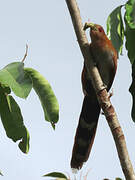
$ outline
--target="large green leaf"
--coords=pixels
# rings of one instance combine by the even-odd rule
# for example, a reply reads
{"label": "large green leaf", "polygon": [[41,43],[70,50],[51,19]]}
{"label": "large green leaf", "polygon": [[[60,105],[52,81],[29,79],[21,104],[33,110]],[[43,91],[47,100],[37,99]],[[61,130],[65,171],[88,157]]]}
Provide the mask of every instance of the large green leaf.
{"label": "large green leaf", "polygon": [[57,172],[51,172],[53,173],[49,173],[43,176],[43,177],[47,177],[60,178],[62,180],[63,179],[64,180],[68,180],[68,179],[63,173]]}
{"label": "large green leaf", "polygon": [[126,45],[125,43],[126,47],[126,48],[128,52],[128,56],[132,65],[132,82],[130,87],[129,90],[132,95],[133,104],[131,114],[133,120],[135,123],[135,0],[130,0],[128,1],[127,2],[125,6],[125,10],[126,10],[124,18],[125,22],[125,29]]}
{"label": "large green leaf", "polygon": [[128,52],[128,56],[130,60],[131,64],[133,64],[135,60],[135,0],[130,0],[126,3],[125,7],[126,13],[125,11],[125,16],[124,18],[126,27],[125,28],[126,44],[126,48]]}
{"label": "large green leaf", "polygon": [[134,122],[135,122],[135,60],[132,66],[132,82],[130,87],[129,90],[132,95],[132,103],[133,101],[132,108],[131,115]]}
{"label": "large green leaf", "polygon": [[48,81],[37,71],[31,68],[25,68],[24,70],[31,76],[33,84],[33,87],[39,98],[42,105],[44,111],[45,119],[51,123],[54,129],[55,129],[55,125],[58,121],[59,117],[59,107],[58,102],[50,85]]}
{"label": "large green leaf", "polygon": [[18,105],[12,96],[10,95],[5,94],[5,93],[2,87],[0,87],[0,113],[1,119],[7,135],[10,138],[15,142],[19,140],[22,140],[19,143],[19,147],[23,153],[28,153],[29,147],[29,134],[25,126],[24,127],[23,118],[21,112],[21,111]]}
{"label": "large green leaf", "polygon": [[121,14],[121,10],[122,6],[120,6],[115,9],[113,11],[108,17],[107,22],[107,33],[108,37],[112,42],[113,46],[114,46],[118,53],[119,55],[119,53],[122,54],[123,43],[124,35],[124,30],[122,18]]}
{"label": "large green leaf", "polygon": [[16,95],[22,98],[26,98],[29,94],[31,90],[32,86],[32,82],[30,77],[29,76],[29,75],[24,72],[24,64],[21,62],[16,62],[12,63],[8,65],[1,70],[0,71],[0,81],[1,83],[9,86],[13,91]]}

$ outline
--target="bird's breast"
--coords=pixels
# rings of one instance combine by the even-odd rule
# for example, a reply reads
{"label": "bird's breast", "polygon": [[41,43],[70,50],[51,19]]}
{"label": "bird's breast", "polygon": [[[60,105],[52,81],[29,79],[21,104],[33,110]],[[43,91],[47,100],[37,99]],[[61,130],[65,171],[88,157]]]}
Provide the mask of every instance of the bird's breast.
{"label": "bird's breast", "polygon": [[99,72],[104,84],[107,85],[107,86],[109,90],[112,83],[115,73],[114,55],[114,54],[113,50],[110,49],[106,46],[105,45],[98,47],[98,45],[95,47],[91,46],[91,48],[93,59],[99,71]]}

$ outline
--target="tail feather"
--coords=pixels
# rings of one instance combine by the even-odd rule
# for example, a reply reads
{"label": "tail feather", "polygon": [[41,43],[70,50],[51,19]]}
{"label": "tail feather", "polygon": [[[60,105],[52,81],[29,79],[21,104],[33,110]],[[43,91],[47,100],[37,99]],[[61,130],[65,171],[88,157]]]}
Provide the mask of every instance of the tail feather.
{"label": "tail feather", "polygon": [[86,162],[89,156],[93,143],[95,136],[98,120],[100,112],[100,107],[98,101],[92,101],[90,97],[89,96],[85,96],[83,103],[82,110],[80,115],[79,122],[76,133],[75,138],[75,140],[73,148],[71,163],[71,168],[80,169],[82,166],[84,162]]}

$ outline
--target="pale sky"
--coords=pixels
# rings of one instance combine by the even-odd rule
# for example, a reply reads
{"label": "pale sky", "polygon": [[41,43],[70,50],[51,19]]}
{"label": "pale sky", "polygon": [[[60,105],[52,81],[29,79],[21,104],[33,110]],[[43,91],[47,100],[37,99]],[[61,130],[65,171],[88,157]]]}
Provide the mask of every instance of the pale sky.
{"label": "pale sky", "polygon": [[[51,84],[59,102],[60,108],[60,119],[54,132],[49,123],[44,120],[44,115],[39,100],[33,90],[30,94],[26,101],[14,96],[21,108],[24,118],[24,122],[30,133],[30,152],[26,155],[19,150],[18,145],[7,138],[2,124],[0,123],[1,132],[0,137],[1,146],[0,151],[0,168],[4,176],[0,179],[7,180],[11,179],[14,180],[41,180],[45,179],[49,180],[52,178],[44,178],[41,176],[52,171],[68,172],[71,176],[70,162],[74,138],[83,99],[83,95],[81,85],[81,72],[83,64],[83,59],[78,45],[65,0],[48,0],[50,1],[41,0],[29,1],[25,0],[21,1],[15,0],[5,0],[0,2],[0,60],[1,58],[0,69],[12,62],[21,60],[24,55],[26,42],[29,45],[28,56],[25,62],[25,66],[37,69]],[[86,164],[82,170],[83,176],[90,169],[88,180],[103,180],[104,177],[112,180],[116,177],[124,178],[120,165],[113,139],[109,128],[103,115],[101,115],[98,126],[96,136],[90,157]],[[128,91],[131,81],[131,69],[125,48],[123,53],[124,55],[119,58],[117,74],[113,85],[114,95],[111,100],[115,108],[121,125],[124,132],[130,156],[134,167],[135,167],[135,145],[133,139],[135,136],[135,125],[132,120],[130,114],[132,102],[131,96]],[[117,6],[125,3],[127,1],[105,0],[101,1],[79,0],[78,1],[83,21],[83,23],[89,20],[94,23],[101,24],[106,31],[106,20],[110,12]]]}

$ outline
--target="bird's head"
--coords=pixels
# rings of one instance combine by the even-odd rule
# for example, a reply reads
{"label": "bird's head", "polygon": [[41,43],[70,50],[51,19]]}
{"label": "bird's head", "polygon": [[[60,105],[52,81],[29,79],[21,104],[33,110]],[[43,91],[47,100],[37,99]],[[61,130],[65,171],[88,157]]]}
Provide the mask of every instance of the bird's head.
{"label": "bird's head", "polygon": [[85,30],[89,28],[91,29],[90,32],[91,41],[94,42],[98,40],[101,40],[105,38],[106,36],[103,28],[101,28],[103,27],[97,24],[89,23],[85,23],[84,27],[84,31]]}

